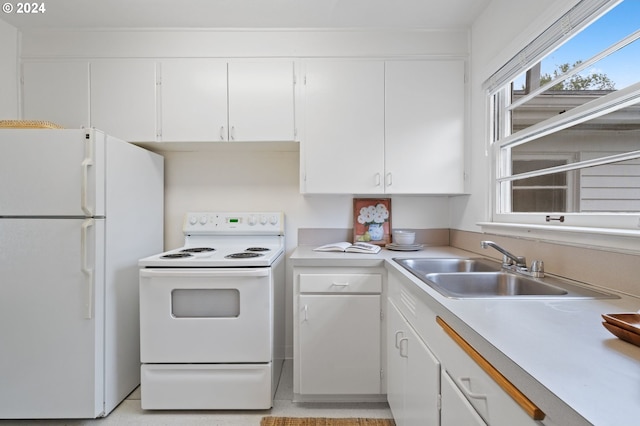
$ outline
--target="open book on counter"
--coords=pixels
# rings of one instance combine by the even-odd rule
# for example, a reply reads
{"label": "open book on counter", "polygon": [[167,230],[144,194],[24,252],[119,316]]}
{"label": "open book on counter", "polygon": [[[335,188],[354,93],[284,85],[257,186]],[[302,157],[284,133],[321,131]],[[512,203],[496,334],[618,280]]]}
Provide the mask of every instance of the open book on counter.
{"label": "open book on counter", "polygon": [[351,243],[347,242],[338,242],[321,246],[314,249],[314,251],[341,252],[364,253],[370,253],[374,254],[379,252],[381,249],[381,247],[373,244],[362,242]]}

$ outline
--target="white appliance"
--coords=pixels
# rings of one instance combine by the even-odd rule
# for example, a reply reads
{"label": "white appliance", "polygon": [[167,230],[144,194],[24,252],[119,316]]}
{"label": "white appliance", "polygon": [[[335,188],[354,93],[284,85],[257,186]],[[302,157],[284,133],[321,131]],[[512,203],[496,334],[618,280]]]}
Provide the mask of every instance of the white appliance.
{"label": "white appliance", "polygon": [[285,321],[284,216],[281,212],[199,212],[186,214],[183,227],[185,242],[183,247],[140,260],[141,389],[141,404],[144,409],[271,409],[283,363],[285,347],[284,338]]}
{"label": "white appliance", "polygon": [[107,416],[139,383],[139,336],[138,259],[163,249],[163,157],[94,130],[2,129],[0,133],[0,418],[93,418]]}

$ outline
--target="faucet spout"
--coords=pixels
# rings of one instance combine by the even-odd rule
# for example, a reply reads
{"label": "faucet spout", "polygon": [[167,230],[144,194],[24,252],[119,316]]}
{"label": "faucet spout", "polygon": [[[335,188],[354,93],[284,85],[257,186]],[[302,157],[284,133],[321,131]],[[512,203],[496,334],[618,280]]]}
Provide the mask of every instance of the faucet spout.
{"label": "faucet spout", "polygon": [[[504,255],[504,257],[510,259],[514,262],[517,267],[522,267],[526,268],[526,261],[525,257],[521,256],[517,256],[509,252],[495,243],[491,241],[481,241],[481,247],[485,249],[489,247],[492,247]],[[506,258],[503,264],[509,264]]]}

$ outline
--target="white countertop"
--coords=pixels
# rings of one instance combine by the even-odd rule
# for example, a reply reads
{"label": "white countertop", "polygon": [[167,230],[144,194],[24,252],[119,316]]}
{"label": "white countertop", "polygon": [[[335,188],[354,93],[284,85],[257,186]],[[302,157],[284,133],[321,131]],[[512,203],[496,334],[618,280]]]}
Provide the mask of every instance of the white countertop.
{"label": "white countertop", "polygon": [[450,324],[508,379],[519,388],[559,425],[584,424],[625,426],[640,424],[640,348],[616,338],[602,326],[601,313],[637,312],[640,308],[640,299],[623,295],[618,299],[570,300],[552,299],[503,300],[487,299],[452,299],[443,296],[391,260],[396,257],[480,257],[476,254],[449,247],[429,247],[417,252],[397,252],[384,249],[379,254],[324,253],[314,252],[312,247],[300,247],[290,256],[293,266],[332,266],[355,267],[385,266],[393,273],[400,273],[424,291],[424,301]]}

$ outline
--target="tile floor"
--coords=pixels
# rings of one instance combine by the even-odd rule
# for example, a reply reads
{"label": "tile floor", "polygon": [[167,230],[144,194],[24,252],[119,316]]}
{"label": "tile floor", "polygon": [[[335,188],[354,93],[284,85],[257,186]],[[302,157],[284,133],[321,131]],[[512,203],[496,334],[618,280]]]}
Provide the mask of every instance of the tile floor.
{"label": "tile floor", "polygon": [[141,409],[139,387],[130,395],[111,413],[106,418],[91,420],[0,420],[0,426],[18,425],[23,426],[29,425],[38,426],[48,425],[63,426],[77,426],[82,425],[92,426],[139,425],[143,426],[184,425],[233,426],[259,426],[262,416],[319,417],[354,417],[391,418],[391,413],[386,403],[328,404],[315,404],[307,403],[301,404],[292,402],[293,392],[293,375],[292,360],[286,360],[274,403],[274,407],[270,410],[250,411],[145,411]]}

